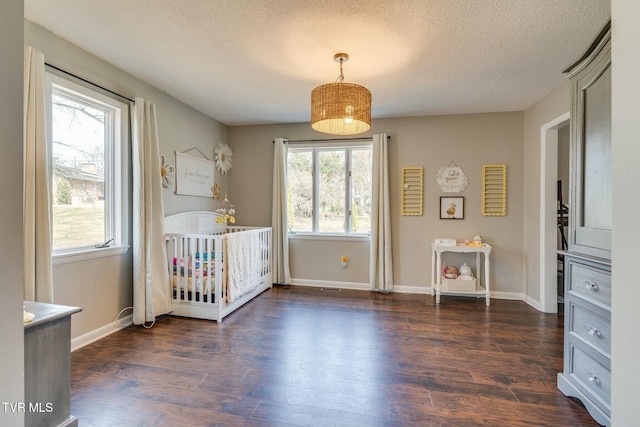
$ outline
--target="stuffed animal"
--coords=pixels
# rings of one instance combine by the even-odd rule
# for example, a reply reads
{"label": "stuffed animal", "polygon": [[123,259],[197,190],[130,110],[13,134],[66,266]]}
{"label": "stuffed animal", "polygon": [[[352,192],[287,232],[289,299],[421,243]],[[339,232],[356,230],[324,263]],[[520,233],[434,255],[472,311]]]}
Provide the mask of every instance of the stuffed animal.
{"label": "stuffed animal", "polygon": [[465,245],[467,246],[478,247],[482,247],[483,245],[483,241],[481,236],[477,235],[475,236],[474,236],[473,240],[465,240]]}
{"label": "stuffed animal", "polygon": [[458,275],[458,271],[456,267],[454,266],[444,266],[442,273],[443,277],[450,279],[456,279]]}

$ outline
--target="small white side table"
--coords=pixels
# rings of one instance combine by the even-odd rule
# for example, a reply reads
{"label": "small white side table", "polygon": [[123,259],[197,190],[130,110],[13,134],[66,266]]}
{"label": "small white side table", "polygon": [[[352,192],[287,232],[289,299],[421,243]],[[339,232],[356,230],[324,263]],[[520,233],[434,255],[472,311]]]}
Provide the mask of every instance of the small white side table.
{"label": "small white side table", "polygon": [[[432,278],[431,290],[431,294],[436,296],[436,304],[440,303],[440,294],[453,294],[473,295],[480,296],[484,295],[486,299],[486,305],[490,306],[490,261],[489,257],[492,247],[485,243],[481,246],[468,246],[464,244],[458,244],[455,246],[448,246],[432,243],[432,270],[431,274]],[[476,274],[478,282],[475,291],[445,291],[441,290],[442,280],[442,254],[445,252],[470,253],[476,253]],[[480,281],[481,273],[481,254],[484,254],[484,283]]]}

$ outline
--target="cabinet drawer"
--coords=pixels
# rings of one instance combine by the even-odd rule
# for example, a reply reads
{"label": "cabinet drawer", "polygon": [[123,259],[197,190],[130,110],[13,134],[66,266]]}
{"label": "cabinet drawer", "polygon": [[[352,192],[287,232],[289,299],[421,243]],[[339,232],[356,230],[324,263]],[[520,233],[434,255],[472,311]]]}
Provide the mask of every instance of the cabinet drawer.
{"label": "cabinet drawer", "polygon": [[610,370],[581,350],[575,346],[571,346],[571,352],[570,375],[586,392],[595,397],[602,403],[598,406],[604,406],[608,412],[610,409],[611,377]]}
{"label": "cabinet drawer", "polygon": [[584,341],[588,343],[598,350],[610,357],[611,341],[611,330],[610,319],[601,317],[586,308],[571,301],[570,304],[570,314],[569,323],[570,333],[576,335]]}
{"label": "cabinet drawer", "polygon": [[610,272],[587,265],[578,263],[572,260],[568,262],[569,284],[568,282],[569,291],[586,299],[597,303],[606,307],[610,307],[611,293],[611,277]]}

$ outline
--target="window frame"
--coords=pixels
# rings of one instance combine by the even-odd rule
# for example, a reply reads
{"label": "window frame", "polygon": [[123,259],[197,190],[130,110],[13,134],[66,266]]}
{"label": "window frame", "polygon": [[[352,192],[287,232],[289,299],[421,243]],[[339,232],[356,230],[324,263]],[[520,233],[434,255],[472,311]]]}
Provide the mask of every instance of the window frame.
{"label": "window frame", "polygon": [[[122,254],[126,253],[129,247],[129,227],[128,223],[129,213],[129,179],[128,174],[130,138],[130,128],[129,123],[130,105],[97,88],[83,82],[60,75],[47,69],[45,73],[45,104],[47,121],[46,126],[50,174],[50,180],[53,181],[52,155],[53,141],[53,111],[52,104],[54,91],[89,105],[109,109],[113,116],[105,126],[106,140],[112,143],[105,143],[104,160],[105,164],[104,181],[105,205],[105,240],[114,239],[108,246],[87,245],[56,249],[52,249],[52,264],[57,265]],[[52,193],[50,202],[52,207],[54,198]]]}
{"label": "window frame", "polygon": [[[368,148],[373,156],[373,139],[365,139],[367,140],[351,141],[343,140],[297,143],[288,146],[288,153],[298,151],[312,151],[312,184],[313,198],[312,231],[293,231],[289,228],[288,235],[289,239],[296,240],[333,240],[366,241],[370,240],[371,231],[365,232],[352,232],[353,220],[353,193],[352,158],[353,149]],[[319,232],[319,225],[320,219],[318,214],[319,198],[319,174],[318,170],[319,156],[320,151],[330,151],[344,148],[345,152],[345,228],[345,232]],[[373,168],[373,162],[370,167]]]}

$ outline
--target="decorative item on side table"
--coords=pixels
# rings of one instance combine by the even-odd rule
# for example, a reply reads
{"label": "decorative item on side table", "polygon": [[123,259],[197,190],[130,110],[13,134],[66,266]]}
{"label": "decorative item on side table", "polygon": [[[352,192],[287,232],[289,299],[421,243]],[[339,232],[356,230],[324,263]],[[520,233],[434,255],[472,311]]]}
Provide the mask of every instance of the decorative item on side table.
{"label": "decorative item on side table", "polygon": [[454,266],[444,266],[442,272],[443,277],[447,279],[456,279],[458,276],[458,271],[456,267]]}
{"label": "decorative item on side table", "polygon": [[216,220],[218,222],[226,222],[229,224],[235,224],[235,214],[236,212],[234,206],[229,202],[226,192],[225,196],[219,207],[214,211],[217,213],[223,215]]}
{"label": "decorative item on side table", "polygon": [[464,197],[440,197],[440,219],[464,219]]}
{"label": "decorative item on side table", "polygon": [[470,292],[476,290],[476,281],[471,274],[471,269],[465,262],[459,269],[454,266],[446,266],[443,268],[442,281],[442,289],[446,291],[455,291]]}
{"label": "decorative item on side table", "polygon": [[483,245],[483,241],[481,236],[477,235],[471,240],[468,239],[464,241],[466,246],[478,247],[482,247]]}
{"label": "decorative item on side table", "polygon": [[451,238],[446,238],[440,237],[442,238],[436,238],[434,242],[435,242],[436,245],[445,246],[455,246],[457,245],[457,241],[455,239]]}
{"label": "decorative item on side table", "polygon": [[460,278],[467,277],[473,277],[472,275],[472,271],[471,267],[466,264],[466,261],[460,268],[459,270],[460,274]]}

